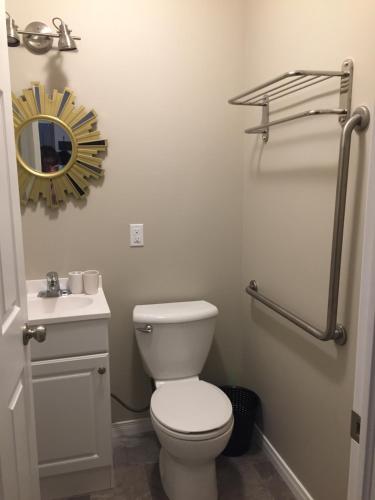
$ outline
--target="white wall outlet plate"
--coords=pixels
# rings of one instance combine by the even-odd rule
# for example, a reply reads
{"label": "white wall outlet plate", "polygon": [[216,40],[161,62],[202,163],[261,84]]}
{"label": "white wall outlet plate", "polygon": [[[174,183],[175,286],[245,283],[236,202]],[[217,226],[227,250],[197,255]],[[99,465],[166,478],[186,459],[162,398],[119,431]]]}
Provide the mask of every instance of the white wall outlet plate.
{"label": "white wall outlet plate", "polygon": [[133,247],[143,247],[144,245],[143,224],[131,224],[129,225],[130,231],[130,246]]}

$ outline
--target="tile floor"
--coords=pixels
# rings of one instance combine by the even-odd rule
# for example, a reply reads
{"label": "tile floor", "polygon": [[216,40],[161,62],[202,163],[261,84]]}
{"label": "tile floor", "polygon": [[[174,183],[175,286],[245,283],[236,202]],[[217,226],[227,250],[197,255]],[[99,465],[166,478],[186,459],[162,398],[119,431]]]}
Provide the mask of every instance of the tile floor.
{"label": "tile floor", "polygon": [[[159,446],[154,433],[147,433],[137,438],[124,435],[115,430],[113,438],[116,487],[112,490],[99,492],[73,498],[76,500],[168,500],[162,489],[157,463],[159,451]],[[219,500],[294,500],[295,498],[261,450],[253,449],[246,455],[234,458],[221,456],[217,461]]]}

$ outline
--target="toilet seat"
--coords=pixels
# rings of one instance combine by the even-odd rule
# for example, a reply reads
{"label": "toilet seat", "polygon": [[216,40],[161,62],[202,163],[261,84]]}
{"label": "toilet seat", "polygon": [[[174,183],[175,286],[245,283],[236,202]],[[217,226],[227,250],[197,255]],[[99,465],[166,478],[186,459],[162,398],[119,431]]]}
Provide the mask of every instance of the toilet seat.
{"label": "toilet seat", "polygon": [[164,431],[182,439],[193,439],[194,435],[198,439],[209,439],[226,431],[232,424],[233,419],[231,402],[224,392],[217,387],[199,379],[194,381],[188,380],[175,381],[163,384],[152,395],[150,408],[152,416]]}
{"label": "toilet seat", "polygon": [[233,425],[234,421],[233,417],[221,428],[213,430],[208,432],[196,433],[185,433],[174,431],[167,427],[162,424],[155,416],[151,410],[151,419],[153,423],[155,431],[157,426],[160,431],[177,440],[186,441],[197,441],[201,442],[205,441],[212,440],[219,437],[232,430]]}

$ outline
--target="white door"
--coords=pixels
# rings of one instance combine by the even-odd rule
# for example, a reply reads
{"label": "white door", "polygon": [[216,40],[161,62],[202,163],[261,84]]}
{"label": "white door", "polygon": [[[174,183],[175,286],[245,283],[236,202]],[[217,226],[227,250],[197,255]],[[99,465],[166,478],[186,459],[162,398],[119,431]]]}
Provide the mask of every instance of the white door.
{"label": "white door", "polygon": [[22,330],[26,317],[26,299],[20,214],[11,103],[9,69],[5,25],[5,8],[4,1],[0,0],[0,10],[2,18],[0,22],[0,324],[1,328],[0,335],[0,500],[36,500],[40,499],[38,474],[34,416],[31,383],[31,371],[29,347],[24,347],[22,339]]}

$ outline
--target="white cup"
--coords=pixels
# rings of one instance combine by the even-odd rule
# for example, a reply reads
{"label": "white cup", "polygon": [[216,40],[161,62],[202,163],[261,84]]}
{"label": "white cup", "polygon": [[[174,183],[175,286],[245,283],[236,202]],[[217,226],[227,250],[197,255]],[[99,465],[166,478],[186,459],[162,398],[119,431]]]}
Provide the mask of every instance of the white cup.
{"label": "white cup", "polygon": [[73,271],[68,273],[69,288],[72,294],[79,294],[83,293],[83,275],[82,271]]}
{"label": "white cup", "polygon": [[95,294],[98,292],[99,282],[99,271],[95,270],[88,270],[83,272],[83,282],[84,290],[86,294]]}

